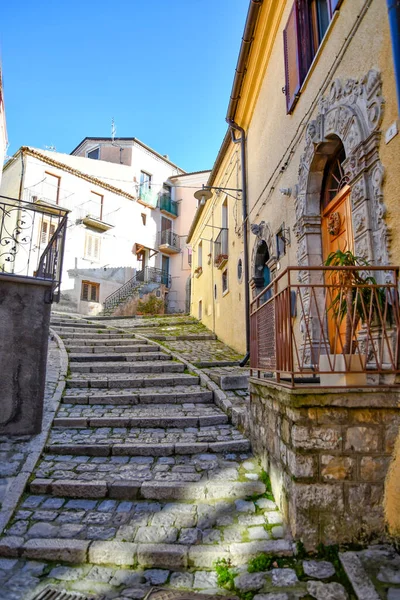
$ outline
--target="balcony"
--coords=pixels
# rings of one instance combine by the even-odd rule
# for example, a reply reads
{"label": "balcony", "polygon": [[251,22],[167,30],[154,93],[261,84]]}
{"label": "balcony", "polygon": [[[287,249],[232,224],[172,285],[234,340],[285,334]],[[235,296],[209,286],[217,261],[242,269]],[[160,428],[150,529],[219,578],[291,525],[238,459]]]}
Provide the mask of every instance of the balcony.
{"label": "balcony", "polygon": [[278,386],[291,388],[318,387],[352,388],[372,386],[392,386],[398,384],[399,366],[400,321],[398,287],[398,267],[358,267],[289,267],[259,294],[252,302],[250,319],[251,333],[251,376]]}
{"label": "balcony", "polygon": [[218,269],[222,269],[226,264],[228,260],[228,228],[223,228],[218,235],[214,243],[214,264]]}
{"label": "balcony", "polygon": [[172,200],[169,194],[164,194],[159,197],[159,205],[160,211],[170,217],[175,218],[178,216],[178,203]]}
{"label": "balcony", "polygon": [[161,252],[168,254],[175,254],[180,252],[180,239],[178,235],[171,230],[166,230],[158,232],[157,239],[158,243],[158,247]]}

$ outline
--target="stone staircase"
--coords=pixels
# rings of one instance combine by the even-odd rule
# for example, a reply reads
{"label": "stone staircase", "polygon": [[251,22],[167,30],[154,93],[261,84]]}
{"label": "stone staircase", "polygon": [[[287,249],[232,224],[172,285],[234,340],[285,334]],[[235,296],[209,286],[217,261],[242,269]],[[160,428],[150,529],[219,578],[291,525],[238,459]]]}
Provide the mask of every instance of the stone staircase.
{"label": "stone staircase", "polygon": [[199,376],[186,372],[183,364],[174,360],[157,344],[129,333],[79,319],[53,317],[52,326],[62,339],[68,351],[70,371],[65,392],[43,455],[30,482],[29,489],[0,543],[0,555],[73,564],[108,565],[140,570],[152,568],[178,570],[211,569],[216,559],[227,558],[232,565],[243,565],[261,552],[290,556],[293,547],[285,535],[280,513],[266,490],[260,466],[252,454],[248,439],[228,421],[228,416],[214,404],[212,392],[200,385]]}

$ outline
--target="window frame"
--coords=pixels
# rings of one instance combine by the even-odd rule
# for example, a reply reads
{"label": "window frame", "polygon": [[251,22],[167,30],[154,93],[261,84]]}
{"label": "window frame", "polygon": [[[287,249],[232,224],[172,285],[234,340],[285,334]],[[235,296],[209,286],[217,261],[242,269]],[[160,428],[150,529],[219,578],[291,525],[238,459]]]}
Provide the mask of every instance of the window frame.
{"label": "window frame", "polygon": [[[94,282],[87,280],[81,280],[81,293],[80,297],[81,301],[99,303],[100,293],[100,283]],[[85,286],[87,286],[87,298],[84,297]],[[95,293],[95,299],[93,299],[93,290]]]}
{"label": "window frame", "polygon": [[[100,146],[96,146],[98,147],[94,147],[87,151],[86,152],[86,158],[88,158],[94,160],[100,160]],[[90,157],[89,154],[94,153],[92,152],[97,151],[98,153],[98,157],[96,158]]]}
{"label": "window frame", "polygon": [[[103,216],[104,202],[104,194],[102,194],[93,190],[90,190],[90,195],[98,196],[100,199],[100,214],[99,216],[95,215],[91,215],[95,218],[101,221],[102,221]],[[92,197],[91,200],[92,202]]]}
{"label": "window frame", "polygon": [[[61,180],[61,176],[59,176],[53,173],[46,171],[45,172],[45,182],[47,183],[46,181],[46,177],[49,176],[54,178],[58,180],[57,183],[57,187],[56,200],[55,204],[58,205],[59,205],[60,190]],[[52,185],[50,184],[48,184],[48,185]]]}
{"label": "window frame", "polygon": [[[221,278],[221,282],[222,296],[224,296],[229,293],[229,280],[228,269],[226,268],[223,272],[222,270]],[[225,282],[226,286],[224,290],[224,280],[225,278]]]}
{"label": "window frame", "polygon": [[[151,191],[152,187],[152,175],[149,173],[145,171],[141,170],[140,173],[140,192],[144,191],[145,193]],[[141,176],[145,176],[148,177],[148,181],[144,181],[144,177]],[[147,185],[146,186],[146,187],[143,186]]]}

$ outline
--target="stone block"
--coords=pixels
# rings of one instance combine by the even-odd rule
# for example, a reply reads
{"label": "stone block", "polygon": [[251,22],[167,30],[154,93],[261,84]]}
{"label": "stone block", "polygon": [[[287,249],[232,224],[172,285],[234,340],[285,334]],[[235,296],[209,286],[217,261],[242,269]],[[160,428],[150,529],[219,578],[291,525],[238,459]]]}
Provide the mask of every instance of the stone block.
{"label": "stone block", "polygon": [[160,443],[156,444],[152,444],[115,444],[112,449],[112,454],[115,456],[169,456],[174,454],[174,444]]}
{"label": "stone block", "polygon": [[137,498],[140,492],[142,484],[140,481],[114,481],[108,485],[108,494],[110,498],[122,500],[129,500]]}
{"label": "stone block", "polygon": [[296,453],[288,449],[287,454],[287,464],[291,475],[296,478],[310,478],[316,476],[316,459],[312,456]]}
{"label": "stone block", "polygon": [[75,498],[104,498],[107,494],[107,485],[106,481],[89,481],[67,480],[55,480],[52,485],[52,494],[56,496]]}
{"label": "stone block", "polygon": [[14,536],[7,536],[0,539],[0,557],[15,558],[20,556],[24,542],[24,540],[22,537]]}
{"label": "stone block", "polygon": [[378,482],[382,482],[385,480],[390,462],[392,457],[374,457],[368,456],[362,458],[360,462],[360,476],[363,481]]}
{"label": "stone block", "polygon": [[271,554],[277,556],[288,556],[292,555],[292,547],[290,542],[286,540],[272,540],[268,541],[263,541],[240,543],[232,543],[229,548],[230,552],[230,556],[233,565],[239,566],[247,563],[251,559],[256,557],[261,553]]}
{"label": "stone block", "polygon": [[188,557],[189,565],[194,567],[205,568],[213,568],[215,561],[219,559],[229,559],[229,552],[219,545],[220,546],[206,545],[196,545],[189,548]]}
{"label": "stone block", "polygon": [[344,508],[343,494],[342,487],[328,484],[312,484],[294,483],[292,490],[293,495],[292,499],[296,507],[301,511],[333,511],[337,514],[339,512],[343,512]]}
{"label": "stone block", "polygon": [[51,479],[38,479],[40,478],[33,480],[30,484],[29,488],[31,493],[36,494],[47,494],[51,493],[52,484],[53,480]]}
{"label": "stone block", "polygon": [[298,425],[293,425],[291,435],[293,447],[305,450],[336,450],[340,448],[341,444],[341,432],[339,428],[325,427],[306,427]]}
{"label": "stone block", "polygon": [[187,567],[188,559],[188,547],[183,545],[156,543],[158,544],[138,544],[137,551],[137,560],[140,566],[148,567],[169,568],[167,569]]}
{"label": "stone block", "polygon": [[23,547],[22,556],[26,558],[33,559],[55,561],[61,561],[71,563],[83,563],[87,562],[88,554],[89,542],[84,540],[49,538],[44,539],[32,539],[26,542]]}
{"label": "stone block", "polygon": [[[313,581],[309,581],[307,584],[307,589],[308,593],[318,600],[348,600],[348,595],[344,587],[340,584],[336,582],[325,584],[321,582]],[[364,597],[363,600],[367,600]]]}
{"label": "stone block", "polygon": [[194,454],[207,452],[208,448],[208,443],[200,443],[176,443],[174,446],[175,454],[185,455],[186,454]]}
{"label": "stone block", "polygon": [[321,467],[320,467],[322,479],[326,481],[337,481],[353,479],[355,472],[355,460],[349,457],[344,456],[322,455],[321,458]]}
{"label": "stone block", "polygon": [[93,541],[89,548],[89,562],[95,564],[109,564],[129,566],[133,566],[136,562],[137,544],[127,542],[111,541]]}
{"label": "stone block", "polygon": [[375,587],[369,578],[356,552],[347,552],[343,553],[339,553],[339,558],[346,573],[358,597],[364,600],[379,600],[380,597],[376,591]]}
{"label": "stone block", "polygon": [[258,572],[256,573],[244,573],[237,576],[234,580],[235,588],[241,591],[241,592],[256,591],[260,590],[265,584],[267,580],[267,573],[263,572]]}
{"label": "stone block", "polygon": [[345,449],[354,451],[355,452],[370,452],[377,451],[379,446],[379,431],[377,428],[365,427],[359,426],[361,427],[351,427],[347,429],[346,434]]}

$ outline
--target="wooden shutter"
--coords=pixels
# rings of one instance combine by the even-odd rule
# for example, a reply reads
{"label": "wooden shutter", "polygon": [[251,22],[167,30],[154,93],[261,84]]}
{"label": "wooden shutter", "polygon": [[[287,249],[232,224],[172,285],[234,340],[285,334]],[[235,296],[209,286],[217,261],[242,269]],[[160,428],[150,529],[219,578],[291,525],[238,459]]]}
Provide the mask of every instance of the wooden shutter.
{"label": "wooden shutter", "polygon": [[100,239],[97,237],[95,237],[94,240],[94,252],[93,257],[98,260],[99,259],[100,251]]}
{"label": "wooden shutter", "polygon": [[301,77],[300,58],[299,45],[298,8],[297,1],[295,1],[291,10],[288,21],[283,33],[284,43],[285,77],[285,89],[287,112],[289,115],[293,110],[298,99],[298,95],[301,85]]}
{"label": "wooden shutter", "polygon": [[45,221],[43,221],[42,224],[40,239],[40,244],[46,244],[47,239],[48,223]]}
{"label": "wooden shutter", "polygon": [[342,2],[342,0],[329,0],[331,11],[332,16],[334,12],[337,8],[338,10]]}
{"label": "wooden shutter", "polygon": [[82,282],[82,300],[87,301],[88,301],[89,297],[89,284],[86,282]]}
{"label": "wooden shutter", "polygon": [[97,296],[98,286],[92,283],[90,293],[90,297],[91,301],[96,302],[97,302]]}

